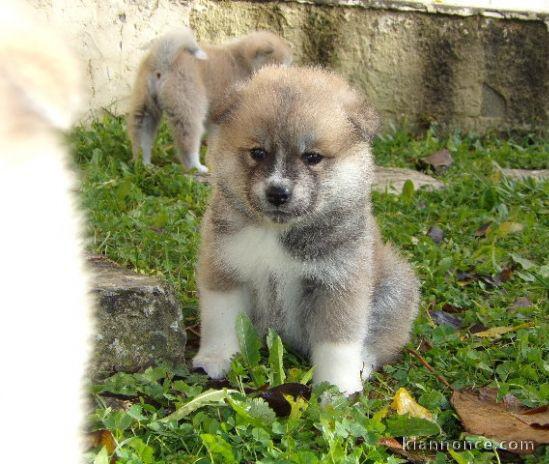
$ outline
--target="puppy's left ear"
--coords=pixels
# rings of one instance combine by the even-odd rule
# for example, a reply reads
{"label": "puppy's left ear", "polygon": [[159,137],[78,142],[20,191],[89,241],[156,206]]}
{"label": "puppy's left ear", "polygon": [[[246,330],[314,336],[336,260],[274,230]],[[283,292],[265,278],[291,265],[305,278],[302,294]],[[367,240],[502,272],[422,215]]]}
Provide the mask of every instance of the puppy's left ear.
{"label": "puppy's left ear", "polygon": [[348,116],[350,121],[356,130],[360,137],[367,141],[371,141],[376,134],[380,126],[380,119],[378,114],[370,104],[362,97],[358,97],[348,108]]}

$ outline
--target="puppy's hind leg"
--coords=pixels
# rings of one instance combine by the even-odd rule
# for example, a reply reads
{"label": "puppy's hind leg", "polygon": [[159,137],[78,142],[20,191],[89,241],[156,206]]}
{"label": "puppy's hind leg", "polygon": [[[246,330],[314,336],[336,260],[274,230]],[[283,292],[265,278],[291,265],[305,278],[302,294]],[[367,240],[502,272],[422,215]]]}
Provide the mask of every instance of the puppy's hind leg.
{"label": "puppy's hind leg", "polygon": [[368,331],[362,352],[365,371],[371,371],[391,361],[409,340],[412,323],[417,315],[419,300],[419,282],[409,264],[397,255],[390,245],[383,245],[377,252],[377,265],[378,277],[374,288],[372,306],[368,326]]}
{"label": "puppy's hind leg", "polygon": [[154,143],[155,137],[162,114],[161,110],[158,106],[145,103],[138,107],[130,113],[128,123],[134,161],[138,160],[140,149],[143,157],[143,163],[146,165],[151,165],[152,149]]}
{"label": "puppy's hind leg", "polygon": [[194,168],[203,173],[208,171],[207,167],[201,164],[199,155],[202,137],[205,131],[204,127],[207,111],[207,103],[205,92],[191,76],[183,76],[175,74],[168,77],[160,95],[162,106],[166,114],[168,122],[171,128],[179,160],[188,169]]}
{"label": "puppy's hind leg", "polygon": [[179,111],[176,109],[173,111],[166,110],[167,117],[172,130],[174,141],[177,148],[179,158],[182,164],[188,169],[197,169],[200,173],[204,173],[208,172],[208,168],[200,163],[200,149],[202,136],[204,132],[204,126],[203,121],[205,114],[196,113],[190,114],[185,111]]}

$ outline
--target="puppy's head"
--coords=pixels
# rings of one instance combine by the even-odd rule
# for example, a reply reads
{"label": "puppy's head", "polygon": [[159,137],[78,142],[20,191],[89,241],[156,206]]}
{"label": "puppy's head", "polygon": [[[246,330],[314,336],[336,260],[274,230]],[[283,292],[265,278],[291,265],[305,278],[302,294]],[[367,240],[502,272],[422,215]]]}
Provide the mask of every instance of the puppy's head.
{"label": "puppy's head", "polygon": [[252,73],[267,65],[290,65],[292,61],[292,55],[291,50],[287,42],[275,34],[268,31],[256,31],[239,39],[233,44],[236,48],[238,57],[244,61]]}
{"label": "puppy's head", "polygon": [[312,215],[329,213],[335,209],[358,207],[364,204],[372,179],[372,160],[369,143],[378,125],[378,118],[359,93],[352,89],[344,80],[329,72],[312,68],[267,67],[258,72],[249,82],[235,89],[227,98],[224,110],[213,116],[217,127],[212,134],[209,158],[213,165],[218,188],[227,198],[254,215],[275,223],[296,222]]}

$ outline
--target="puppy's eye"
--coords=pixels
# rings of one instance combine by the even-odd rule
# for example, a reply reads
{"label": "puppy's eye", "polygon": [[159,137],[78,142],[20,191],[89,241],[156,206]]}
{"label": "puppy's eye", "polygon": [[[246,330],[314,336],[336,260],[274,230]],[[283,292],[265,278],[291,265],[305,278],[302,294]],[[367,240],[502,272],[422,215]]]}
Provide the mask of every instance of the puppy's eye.
{"label": "puppy's eye", "polygon": [[256,161],[260,161],[264,160],[267,156],[267,152],[264,149],[260,148],[254,148],[250,150],[250,156]]}
{"label": "puppy's eye", "polygon": [[302,160],[308,165],[315,165],[319,163],[323,159],[322,155],[316,152],[311,151],[309,152],[304,152],[302,155]]}

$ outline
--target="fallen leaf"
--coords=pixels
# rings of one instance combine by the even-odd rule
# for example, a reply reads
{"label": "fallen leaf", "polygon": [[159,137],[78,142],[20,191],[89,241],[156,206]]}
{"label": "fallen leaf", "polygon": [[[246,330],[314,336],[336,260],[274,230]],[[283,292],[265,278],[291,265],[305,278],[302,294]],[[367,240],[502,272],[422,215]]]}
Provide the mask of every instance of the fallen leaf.
{"label": "fallen leaf", "polygon": [[523,328],[529,328],[535,326],[531,321],[526,323],[520,324],[515,326],[499,327],[495,327],[482,331],[473,333],[476,337],[489,338],[499,339],[503,335],[510,332],[516,331]]}
{"label": "fallen leaf", "polygon": [[516,417],[523,422],[537,429],[549,430],[549,405],[545,405],[540,407],[523,411],[524,412],[520,412],[514,413],[515,417]]}
{"label": "fallen leaf", "polygon": [[471,271],[461,271],[456,274],[456,278],[457,280],[459,285],[463,286],[473,282],[474,281],[478,279],[478,275],[475,272]]}
{"label": "fallen leaf", "polygon": [[534,448],[540,445],[549,443],[549,430],[538,429],[526,423],[509,410],[504,402],[496,402],[497,391],[493,389],[485,389],[482,393],[478,391],[468,390],[461,391],[455,390],[451,398],[451,403],[459,416],[465,430],[470,433],[487,437],[502,442],[515,442],[518,447],[509,446],[507,450],[517,454],[530,454],[534,452]]}
{"label": "fallen leaf", "polygon": [[111,432],[105,429],[102,429],[91,432],[86,435],[86,448],[104,447],[110,456],[115,450],[117,446],[116,442]]}
{"label": "fallen leaf", "polygon": [[402,444],[399,441],[392,437],[381,437],[378,443],[383,446],[385,446],[389,448],[394,450],[398,449],[402,450],[403,448]]}
{"label": "fallen leaf", "polygon": [[450,153],[447,149],[443,149],[428,156],[420,160],[420,168],[430,168],[439,173],[444,171],[448,169],[453,163],[453,159]]}
{"label": "fallen leaf", "polygon": [[488,233],[491,227],[491,223],[489,222],[487,222],[477,229],[474,234],[475,237],[480,238],[485,237]]}
{"label": "fallen leaf", "polygon": [[455,316],[450,314],[443,311],[431,311],[430,314],[432,319],[439,325],[447,325],[458,329],[462,327],[462,323],[461,319]]}
{"label": "fallen leaf", "polygon": [[[379,445],[386,447],[394,453],[406,458],[407,462],[415,463],[419,464],[433,461],[435,457],[434,455],[431,455],[423,451],[418,451],[409,449],[404,447],[399,441],[392,437],[382,437],[378,442]],[[413,441],[407,445],[412,447],[415,443]],[[419,447],[419,443],[416,445]]]}
{"label": "fallen leaf", "polygon": [[465,286],[476,281],[480,281],[492,287],[496,287],[509,280],[512,276],[514,270],[512,266],[510,266],[505,268],[499,273],[495,275],[479,274],[473,270],[457,272],[456,277],[458,285]]}
{"label": "fallen leaf", "polygon": [[463,312],[466,309],[464,308],[459,307],[449,304],[450,303],[446,303],[442,306],[442,310],[447,313],[454,314]]}
{"label": "fallen leaf", "polygon": [[479,322],[477,322],[468,328],[469,332],[473,334],[483,331],[487,330],[487,327],[483,324]]}
{"label": "fallen leaf", "polygon": [[287,397],[290,396],[297,400],[297,399],[302,398],[309,400],[311,395],[311,387],[308,386],[301,383],[286,383],[271,388],[260,393],[258,396],[267,402],[271,409],[273,409],[278,417],[284,417],[289,416],[292,410],[291,404],[288,402]]}
{"label": "fallen leaf", "polygon": [[444,233],[442,229],[441,229],[437,226],[433,226],[428,230],[427,234],[436,244],[440,244],[443,240],[444,236]]}
{"label": "fallen leaf", "polygon": [[410,393],[403,386],[396,391],[391,406],[399,415],[408,414],[412,417],[415,417],[425,419],[432,421],[433,417],[431,412],[417,403]]}
{"label": "fallen leaf", "polygon": [[513,273],[513,268],[511,267],[506,267],[495,277],[496,281],[501,282],[507,282],[512,277]]}

